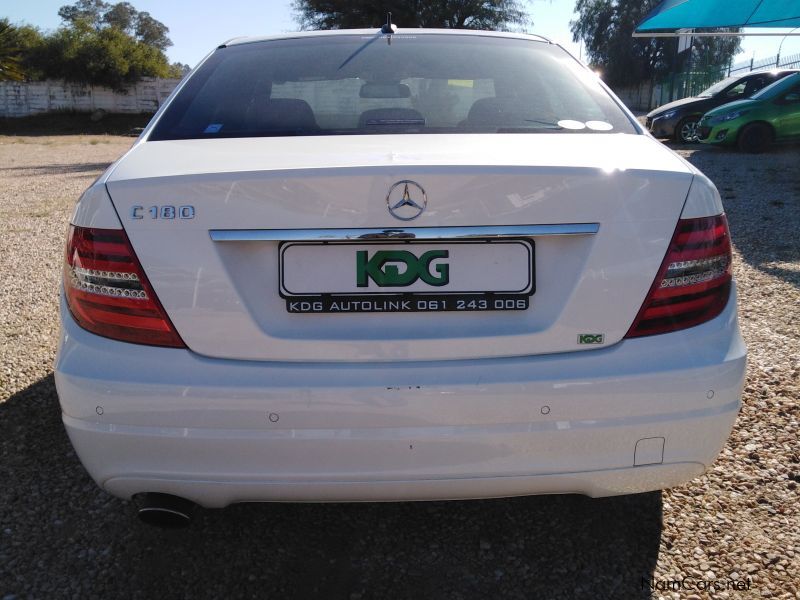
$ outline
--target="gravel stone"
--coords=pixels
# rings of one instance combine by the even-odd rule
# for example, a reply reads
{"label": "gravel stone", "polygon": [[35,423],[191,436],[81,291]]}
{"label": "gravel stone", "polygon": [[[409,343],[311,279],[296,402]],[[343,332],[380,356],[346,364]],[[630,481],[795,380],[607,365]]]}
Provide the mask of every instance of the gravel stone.
{"label": "gravel stone", "polygon": [[[800,154],[794,147],[755,156],[697,146],[679,146],[677,151],[713,179],[722,193],[733,236],[742,330],[749,347],[749,363],[742,409],[733,433],[709,472],[691,483],[665,492],[594,500],[573,495],[459,502],[363,504],[262,504],[203,511],[188,531],[159,531],[136,522],[131,504],[106,495],[85,473],[65,436],[53,383],[52,367],[58,334],[57,302],[66,225],[76,198],[104,168],[130,146],[131,138],[106,136],[0,137],[0,485],[0,598],[313,598],[728,598],[800,598],[800,448],[797,443],[800,406]],[[698,579],[747,584],[746,589],[674,590],[667,585],[689,575]]]}

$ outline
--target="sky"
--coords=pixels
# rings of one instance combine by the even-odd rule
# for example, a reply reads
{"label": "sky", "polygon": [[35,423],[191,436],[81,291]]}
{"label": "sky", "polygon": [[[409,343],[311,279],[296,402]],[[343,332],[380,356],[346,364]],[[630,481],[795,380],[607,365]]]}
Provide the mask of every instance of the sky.
{"label": "sky", "polygon": [[[170,28],[169,36],[175,45],[166,50],[170,60],[195,66],[208,52],[227,39],[244,35],[265,35],[294,31],[298,28],[292,16],[291,0],[143,0],[129,0],[138,11],[146,11]],[[539,33],[560,44],[577,56],[582,56],[582,48],[572,41],[568,23],[574,18],[573,11],[575,0],[523,0],[533,20],[532,33]],[[59,7],[75,0],[0,0],[0,17],[5,16],[13,22],[33,25],[45,30],[57,28],[61,22],[57,14]],[[734,63],[744,62],[752,58],[766,58],[776,55],[782,37],[744,37],[743,49],[734,59]],[[800,53],[800,35],[785,38],[781,51],[782,56]]]}

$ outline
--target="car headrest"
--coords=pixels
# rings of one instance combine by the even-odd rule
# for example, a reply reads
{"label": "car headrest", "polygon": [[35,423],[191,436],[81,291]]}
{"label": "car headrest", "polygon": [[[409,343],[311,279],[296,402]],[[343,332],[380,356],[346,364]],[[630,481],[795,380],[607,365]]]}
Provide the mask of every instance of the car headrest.
{"label": "car headrest", "polygon": [[486,126],[490,127],[499,126],[515,125],[519,123],[519,111],[514,109],[512,102],[494,97],[490,97],[480,99],[474,102],[468,113],[467,122],[471,125]]}
{"label": "car headrest", "polygon": [[289,98],[275,98],[256,106],[256,118],[259,128],[275,129],[279,130],[290,129],[318,129],[318,125],[310,105],[305,100]]}

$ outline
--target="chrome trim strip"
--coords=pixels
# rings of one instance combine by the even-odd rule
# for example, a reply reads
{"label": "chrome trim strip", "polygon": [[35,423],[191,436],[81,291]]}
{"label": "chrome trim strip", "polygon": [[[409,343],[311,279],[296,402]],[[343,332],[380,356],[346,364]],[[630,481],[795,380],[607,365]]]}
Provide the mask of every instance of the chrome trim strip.
{"label": "chrome trim strip", "polygon": [[216,242],[242,241],[318,241],[399,240],[414,239],[418,240],[485,239],[577,235],[593,235],[599,231],[599,223],[576,223],[568,224],[441,227],[423,227],[378,229],[366,228],[340,229],[259,229],[209,230],[211,239]]}

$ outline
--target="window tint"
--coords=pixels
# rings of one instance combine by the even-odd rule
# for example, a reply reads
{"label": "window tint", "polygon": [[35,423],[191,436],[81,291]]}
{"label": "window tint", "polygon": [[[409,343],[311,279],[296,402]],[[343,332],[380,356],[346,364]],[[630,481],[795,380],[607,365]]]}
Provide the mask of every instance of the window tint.
{"label": "window tint", "polygon": [[783,102],[793,104],[800,103],[800,83],[792,88],[785,94],[781,98]]}
{"label": "window tint", "polygon": [[711,86],[699,94],[697,95],[700,97],[710,97],[715,95],[721,92],[727,88],[731,84],[739,79],[738,77],[734,76],[735,77],[730,77]]}
{"label": "window tint", "polygon": [[[477,100],[495,96],[494,82],[490,79],[470,80],[459,80],[408,78],[399,83],[407,89],[408,96],[394,97],[380,97],[380,92],[376,93],[377,97],[362,97],[370,92],[361,92],[365,85],[360,79],[351,78],[342,80],[312,81],[292,81],[273,84],[270,99],[300,99],[309,105],[320,129],[357,128],[361,114],[370,111],[401,109],[423,113],[425,120],[443,127],[455,127],[468,116],[469,109]],[[392,90],[385,87],[387,96]],[[378,86],[369,84],[370,89]]]}
{"label": "window tint", "polygon": [[763,76],[759,77],[755,77],[750,79],[747,83],[744,91],[744,95],[748,97],[764,87],[768,82],[767,77]]}
{"label": "window tint", "polygon": [[747,84],[746,82],[741,82],[730,89],[726,91],[725,95],[728,97],[735,97],[743,95],[746,88]]}
{"label": "window tint", "polygon": [[778,96],[795,85],[800,79],[800,73],[796,73],[780,78],[763,88],[753,95],[753,99],[763,99]]}
{"label": "window tint", "polygon": [[522,132],[637,132],[595,77],[561,49],[548,43],[519,39],[469,35],[399,34],[389,37],[381,35],[331,35],[249,43],[218,49],[190,78],[153,128],[149,140],[228,137],[393,133]]}

